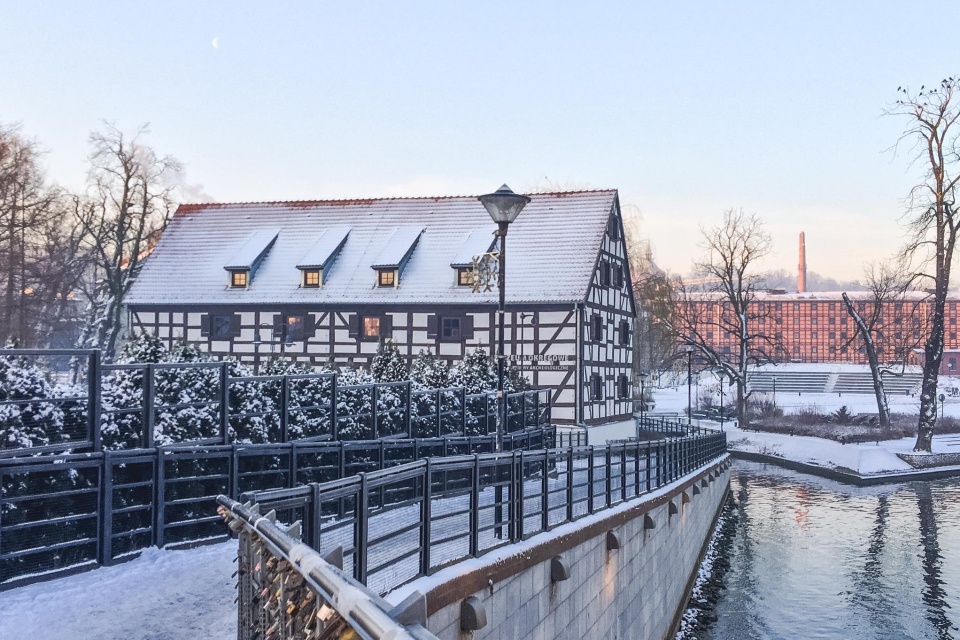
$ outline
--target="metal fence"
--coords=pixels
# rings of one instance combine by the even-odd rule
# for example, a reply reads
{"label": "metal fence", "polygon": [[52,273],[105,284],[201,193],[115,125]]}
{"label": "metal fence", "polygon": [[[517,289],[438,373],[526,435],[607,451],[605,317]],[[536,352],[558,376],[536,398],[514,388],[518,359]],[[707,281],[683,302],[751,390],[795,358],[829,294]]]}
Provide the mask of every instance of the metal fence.
{"label": "metal fence", "polygon": [[[257,445],[182,445],[78,454],[50,455],[0,459],[0,590],[41,576],[48,577],[90,565],[107,564],[147,547],[190,543],[224,536],[224,531],[214,511],[213,499],[218,495],[236,496],[251,490],[294,487],[305,483],[334,481],[360,473],[376,472],[431,456],[451,456],[494,452],[494,435],[412,439],[386,439],[348,442],[310,441]],[[555,439],[555,428],[538,428],[504,436],[505,450],[552,447]]]}
{"label": "metal fence", "polygon": [[[54,359],[69,359],[74,365],[77,383],[69,383],[62,375],[56,387],[45,380],[17,380],[8,393],[0,393],[0,428],[7,437],[0,438],[0,458],[62,452],[96,452],[108,449],[144,449],[175,444],[214,445],[280,443],[302,441],[377,440],[383,438],[420,438],[487,435],[496,431],[498,401],[494,392],[470,394],[463,387],[432,390],[418,389],[410,382],[339,386],[336,373],[246,377],[233,377],[230,362],[210,362],[101,365],[99,350],[4,350],[0,351],[0,368],[21,362],[42,366]],[[546,389],[507,394],[507,431],[519,432],[551,423],[550,394]]]}
{"label": "metal fence", "polygon": [[284,490],[243,493],[240,500],[256,503],[264,510],[276,510],[284,522],[302,521],[304,540],[319,552],[342,546],[346,567],[358,581],[381,593],[469,557],[477,557],[497,547],[513,543],[563,523],[573,521],[661,487],[725,454],[726,434],[702,431],[675,439],[494,454],[479,454],[422,460],[372,472],[363,472],[340,480]]}
{"label": "metal fence", "polygon": [[282,528],[275,525],[275,514],[261,515],[256,507],[249,507],[223,496],[218,496],[219,511],[230,528],[238,537],[237,601],[238,611],[236,637],[240,640],[305,640],[309,638],[362,638],[366,640],[437,640],[425,627],[426,605],[422,595],[416,594],[395,608],[301,542],[298,527]]}

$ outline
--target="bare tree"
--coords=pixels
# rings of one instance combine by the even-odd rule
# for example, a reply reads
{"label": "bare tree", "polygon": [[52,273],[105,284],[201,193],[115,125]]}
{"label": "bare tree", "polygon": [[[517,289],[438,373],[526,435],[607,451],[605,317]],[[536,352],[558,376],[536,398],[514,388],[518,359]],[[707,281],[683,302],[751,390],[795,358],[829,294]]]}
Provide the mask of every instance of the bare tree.
{"label": "bare tree", "polygon": [[[703,231],[705,258],[694,266],[701,283],[693,288],[678,279],[675,288],[676,302],[671,326],[678,342],[691,346],[706,364],[718,370],[736,388],[738,421],[747,425],[748,419],[746,408],[748,373],[750,367],[773,362],[779,345],[776,338],[759,326],[769,315],[769,311],[757,302],[757,294],[762,288],[762,276],[757,272],[758,262],[771,251],[771,240],[758,216],[745,214],[742,210],[729,210],[723,213],[723,222],[716,227]],[[706,334],[715,332],[729,334],[733,345],[729,351],[716,348],[717,341]]]}
{"label": "bare tree", "polygon": [[[847,292],[843,292],[842,297],[847,311],[853,322],[856,332],[844,345],[847,349],[856,342],[861,342],[871,371],[878,409],[879,426],[888,426],[890,422],[890,411],[883,378],[884,374],[896,374],[895,369],[883,366],[880,359],[884,341],[894,348],[889,349],[900,362],[899,367],[901,376],[911,346],[917,343],[910,338],[921,335],[904,326],[904,319],[918,317],[916,313],[904,312],[903,304],[920,305],[918,301],[905,301],[911,277],[900,267],[884,263],[879,265],[871,264],[865,268],[863,284],[868,291],[867,295],[856,303],[851,300]],[[894,328],[883,327],[883,317],[893,307]]]}
{"label": "bare tree", "polygon": [[672,285],[669,276],[654,263],[652,245],[642,234],[640,211],[633,205],[624,205],[625,215],[623,220],[627,255],[633,280],[633,293],[638,306],[633,345],[634,380],[638,380],[640,374],[660,372],[669,367],[675,354],[675,341],[670,329],[670,319],[674,306]]}
{"label": "bare tree", "polygon": [[89,304],[86,322],[80,341],[82,346],[101,348],[108,361],[115,355],[122,326],[124,300],[145,259],[167,224],[173,210],[180,164],[170,156],[160,157],[141,140],[148,127],[142,126],[133,137],[128,138],[113,125],[106,125],[104,132],[92,132],[88,194],[74,201],[74,214],[83,234],[85,248],[88,253],[87,283],[84,292]]}
{"label": "bare tree", "polygon": [[[62,254],[64,233],[62,202],[59,191],[48,186],[39,160],[41,155],[36,142],[23,137],[17,126],[0,127],[0,337],[23,346],[45,346],[50,344],[50,337],[64,317],[62,304],[53,304],[59,295],[63,301],[65,294],[56,279],[64,274],[69,279],[74,278],[75,268],[59,272],[51,268],[50,259],[69,264],[76,254],[72,249]],[[54,246],[58,249],[56,254],[49,253]]]}
{"label": "bare tree", "polygon": [[929,280],[932,290],[932,314],[930,330],[925,342],[917,441],[913,450],[930,453],[937,414],[937,387],[944,346],[944,313],[960,219],[954,207],[956,189],[960,174],[957,169],[960,158],[957,142],[960,113],[956,93],[960,83],[960,78],[947,78],[936,87],[928,89],[922,86],[917,94],[905,88],[899,88],[900,98],[887,113],[905,118],[909,123],[897,144],[910,143],[915,151],[913,162],[924,170],[924,178],[910,190],[907,217],[912,236],[902,255],[920,266],[916,277]]}

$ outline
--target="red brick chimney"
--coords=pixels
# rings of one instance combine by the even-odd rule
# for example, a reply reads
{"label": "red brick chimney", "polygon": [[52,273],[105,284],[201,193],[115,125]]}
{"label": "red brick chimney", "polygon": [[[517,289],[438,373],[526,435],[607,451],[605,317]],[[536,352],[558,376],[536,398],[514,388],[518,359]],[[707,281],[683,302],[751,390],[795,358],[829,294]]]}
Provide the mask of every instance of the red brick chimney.
{"label": "red brick chimney", "polygon": [[800,232],[799,241],[799,253],[798,280],[797,291],[800,293],[806,292],[806,280],[807,272],[805,250],[805,236],[804,232]]}

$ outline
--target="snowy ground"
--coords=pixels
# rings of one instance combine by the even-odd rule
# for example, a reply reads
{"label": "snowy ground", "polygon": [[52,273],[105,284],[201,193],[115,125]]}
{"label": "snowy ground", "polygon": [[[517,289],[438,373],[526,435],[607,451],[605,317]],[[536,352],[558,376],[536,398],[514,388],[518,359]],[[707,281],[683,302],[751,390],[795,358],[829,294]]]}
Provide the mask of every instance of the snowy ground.
{"label": "snowy ground", "polygon": [[236,636],[236,614],[234,579],[230,577],[235,568],[236,541],[230,541],[194,549],[176,551],[153,548],[148,549],[138,558],[116,566],[99,568],[85,573],[31,585],[0,593],[0,637],[11,640],[194,640],[234,640]]}
{"label": "snowy ground", "polygon": [[[898,458],[896,452],[911,452],[916,440],[912,437],[876,443],[846,444],[820,438],[745,431],[735,428],[732,423],[725,423],[724,428],[728,434],[729,449],[776,456],[790,460],[832,468],[843,467],[864,475],[891,472],[912,471],[912,467]],[[777,405],[789,414],[814,406],[825,414],[846,406],[851,413],[876,413],[876,401],[873,395],[847,394],[841,397],[835,394],[777,394]],[[655,390],[656,413],[684,415],[687,404],[687,389],[683,387]],[[934,436],[933,453],[960,453],[960,435]],[[889,400],[893,413],[918,414],[918,399],[909,396],[891,396]],[[944,415],[960,417],[960,398],[948,397],[944,403]],[[718,422],[702,421],[702,425],[719,428]]]}

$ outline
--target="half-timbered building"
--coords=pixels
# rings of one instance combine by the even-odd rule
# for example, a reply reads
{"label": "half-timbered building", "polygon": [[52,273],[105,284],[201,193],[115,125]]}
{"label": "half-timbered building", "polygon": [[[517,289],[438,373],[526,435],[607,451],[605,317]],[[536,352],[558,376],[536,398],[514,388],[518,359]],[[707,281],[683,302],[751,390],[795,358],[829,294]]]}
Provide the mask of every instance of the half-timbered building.
{"label": "half-timbered building", "polygon": [[[170,342],[194,342],[217,357],[233,356],[257,366],[274,355],[297,358],[317,366],[367,366],[383,340],[391,338],[411,361],[422,350],[430,350],[453,363],[477,347],[496,353],[497,286],[474,292],[473,257],[496,249],[496,227],[476,197],[433,197],[327,201],[181,205],[127,297],[131,329],[150,332]],[[632,347],[636,311],[616,190],[534,194],[507,236],[505,356],[538,388],[551,388],[555,422],[595,424],[629,418],[632,411]]]}

